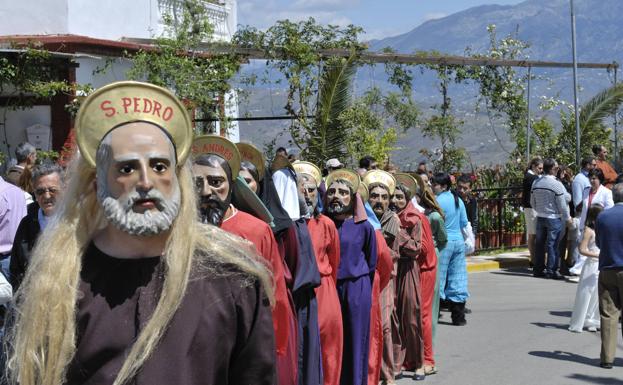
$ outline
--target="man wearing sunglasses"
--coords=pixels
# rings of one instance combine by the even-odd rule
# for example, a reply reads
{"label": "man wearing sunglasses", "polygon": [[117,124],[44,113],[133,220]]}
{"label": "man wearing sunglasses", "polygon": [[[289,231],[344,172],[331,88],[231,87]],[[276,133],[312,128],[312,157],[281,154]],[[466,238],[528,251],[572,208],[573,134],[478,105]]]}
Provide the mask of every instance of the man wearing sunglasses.
{"label": "man wearing sunglasses", "polygon": [[34,188],[36,202],[31,203],[27,209],[27,214],[21,221],[17,230],[11,253],[12,256],[10,264],[10,282],[16,292],[21,283],[25,274],[29,261],[31,252],[40,233],[46,226],[54,213],[60,199],[63,187],[63,171],[57,164],[43,164],[37,166],[33,169],[32,180]]}

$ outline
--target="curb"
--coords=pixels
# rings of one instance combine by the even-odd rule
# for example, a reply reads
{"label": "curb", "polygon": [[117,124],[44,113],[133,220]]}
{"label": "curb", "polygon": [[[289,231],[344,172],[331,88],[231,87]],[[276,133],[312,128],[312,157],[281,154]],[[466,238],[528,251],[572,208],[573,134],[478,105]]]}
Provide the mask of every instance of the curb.
{"label": "curb", "polygon": [[529,267],[529,261],[527,256],[505,256],[485,257],[479,256],[477,257],[469,257],[473,260],[468,260],[467,265],[467,272],[470,273],[504,269],[507,268],[525,268]]}

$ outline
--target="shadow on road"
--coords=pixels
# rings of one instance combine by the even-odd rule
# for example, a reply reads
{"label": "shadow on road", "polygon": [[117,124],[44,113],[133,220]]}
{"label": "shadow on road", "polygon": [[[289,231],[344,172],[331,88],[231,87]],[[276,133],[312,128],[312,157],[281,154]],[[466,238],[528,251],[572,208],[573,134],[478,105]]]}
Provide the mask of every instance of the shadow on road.
{"label": "shadow on road", "polygon": [[576,373],[566,377],[573,379],[594,384],[623,384],[623,380],[613,377],[609,377],[593,376]]}
{"label": "shadow on road", "polygon": [[572,312],[570,311],[550,311],[549,313],[550,315],[563,317],[570,318],[572,314]]}
{"label": "shadow on road", "polygon": [[555,323],[537,322],[533,322],[530,324],[540,327],[545,328],[560,329],[564,329],[564,330],[568,329],[569,325],[567,323],[563,324]]}
{"label": "shadow on road", "polygon": [[551,351],[553,352],[546,351],[532,351],[527,354],[534,356],[545,358],[548,358],[579,363],[592,366],[597,366],[598,368],[600,362],[599,358],[591,358],[579,355],[575,353],[560,351]]}
{"label": "shadow on road", "polygon": [[512,276],[516,276],[531,277],[532,275],[532,270],[528,268],[505,268],[507,269],[503,269],[496,271],[492,271],[491,274],[503,275]]}

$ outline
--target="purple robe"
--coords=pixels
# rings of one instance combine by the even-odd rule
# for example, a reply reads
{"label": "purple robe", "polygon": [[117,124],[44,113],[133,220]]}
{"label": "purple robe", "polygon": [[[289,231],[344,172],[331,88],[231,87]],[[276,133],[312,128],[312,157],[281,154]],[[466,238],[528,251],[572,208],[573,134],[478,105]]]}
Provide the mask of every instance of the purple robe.
{"label": "purple robe", "polygon": [[342,310],[344,330],[344,348],[341,379],[341,385],[367,385],[368,364],[372,283],[377,260],[377,251],[375,230],[366,219],[355,224],[353,217],[342,222],[336,221],[340,242],[340,261],[337,278],[337,288]]}

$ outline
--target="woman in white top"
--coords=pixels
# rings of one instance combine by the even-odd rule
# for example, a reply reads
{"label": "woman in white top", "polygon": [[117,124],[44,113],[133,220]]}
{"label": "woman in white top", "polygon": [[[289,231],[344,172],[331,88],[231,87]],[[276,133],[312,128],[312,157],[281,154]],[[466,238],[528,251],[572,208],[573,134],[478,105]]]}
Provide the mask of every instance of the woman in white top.
{"label": "woman in white top", "polygon": [[[583,192],[582,209],[579,228],[581,234],[583,234],[584,225],[586,220],[588,209],[593,205],[597,204],[601,205],[604,209],[608,209],[614,206],[612,195],[612,191],[603,185],[605,178],[601,169],[595,168],[588,173],[588,176],[590,184]],[[575,264],[570,270],[571,273],[576,274],[580,274],[586,257],[580,254],[578,259]]]}
{"label": "woman in white top", "polygon": [[585,225],[581,241],[579,247],[579,253],[587,258],[582,268],[576,294],[575,301],[570,323],[569,330],[573,332],[582,332],[583,328],[587,327],[589,331],[596,331],[600,324],[600,320],[598,308],[598,294],[597,289],[599,272],[598,267],[599,249],[595,243],[595,234],[594,227],[597,216],[605,209],[599,204],[593,204],[587,211]]}

